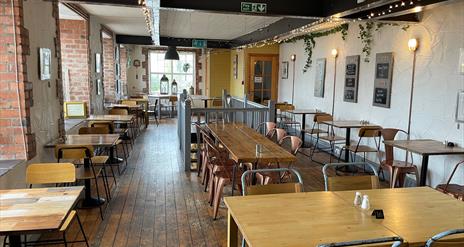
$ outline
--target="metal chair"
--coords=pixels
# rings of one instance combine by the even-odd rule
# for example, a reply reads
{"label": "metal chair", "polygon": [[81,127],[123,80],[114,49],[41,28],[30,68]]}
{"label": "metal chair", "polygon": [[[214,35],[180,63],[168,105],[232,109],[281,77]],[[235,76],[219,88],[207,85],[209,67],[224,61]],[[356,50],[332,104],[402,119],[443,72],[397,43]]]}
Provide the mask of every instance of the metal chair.
{"label": "metal chair", "polygon": [[[361,153],[363,153],[363,162],[366,162],[366,154],[369,153],[378,153],[379,151],[380,140],[381,132],[380,132],[382,128],[380,127],[363,127],[359,129],[358,136],[359,138],[355,145],[345,145],[341,148],[340,153],[338,159],[340,161],[343,150],[350,153],[351,162],[356,162],[356,154]],[[374,138],[375,144],[376,142],[376,146],[377,147],[373,148],[370,146],[361,144],[362,140],[368,138]]]}
{"label": "metal chair", "polygon": [[351,241],[334,243],[322,244],[317,245],[317,247],[339,247],[352,246],[356,246],[369,245],[370,246],[374,244],[386,243],[393,242],[391,246],[392,247],[398,247],[402,245],[403,241],[403,239],[399,237],[386,237],[382,238],[371,239],[359,240],[355,240]]}
{"label": "metal chair", "polygon": [[276,130],[276,123],[272,122],[262,122],[264,123],[260,123],[255,129],[255,130],[260,133],[264,126],[264,133],[267,138],[271,139],[274,137]]}
{"label": "metal chair", "polygon": [[279,143],[287,136],[287,133],[285,129],[280,128],[276,128],[275,130],[276,136],[276,142]]}
{"label": "metal chair", "polygon": [[[315,119],[316,129],[320,130],[315,133],[316,137],[316,142],[313,146],[310,155],[311,160],[318,163],[322,163],[321,162],[314,160],[314,155],[317,150],[324,151],[330,151],[329,162],[333,161],[332,160],[332,154],[334,154],[335,149],[335,145],[345,141],[346,138],[335,135],[333,127],[325,124],[322,122],[329,121],[333,121],[333,117],[329,114],[316,114]],[[325,141],[329,143],[329,148],[322,148],[318,146],[320,140]],[[320,126],[325,125],[327,126],[327,130],[323,130]]]}
{"label": "metal chair", "polygon": [[450,183],[456,171],[460,165],[464,164],[464,160],[456,164],[453,170],[448,179],[446,184],[440,184],[436,186],[436,189],[441,192],[451,195],[456,198],[462,201],[464,201],[464,185],[454,184]]}
{"label": "metal chair", "polygon": [[454,246],[456,247],[460,246],[460,247],[464,246],[464,239],[463,241],[461,237],[461,240],[455,241],[449,240],[451,241],[444,240],[440,240],[448,236],[454,235],[457,234],[464,234],[464,229],[451,229],[453,230],[448,230],[437,234],[432,237],[426,242],[425,247],[441,247],[439,246],[448,247]]}
{"label": "metal chair", "polygon": [[[377,189],[379,188],[379,182],[377,169],[373,165],[369,163],[361,162],[356,162],[354,163],[331,163],[325,164],[322,170],[324,178],[325,191],[333,191],[354,190]],[[374,172],[374,176],[370,175],[346,176],[339,176],[329,177],[327,169],[331,167],[346,166],[354,166],[352,167],[367,166]]]}
{"label": "metal chair", "polygon": [[[275,194],[286,193],[292,193],[303,192],[303,180],[300,174],[297,170],[290,168],[276,168],[272,169],[262,169],[248,170],[243,173],[241,177],[242,191],[242,196],[251,195]],[[261,185],[255,185],[247,186],[246,180],[247,176],[254,174],[261,173],[272,173],[274,172],[279,173],[283,173],[288,172],[292,173],[297,177],[298,182],[294,183],[267,184]]]}
{"label": "metal chair", "polygon": [[290,144],[291,144],[290,148],[291,148],[290,150],[293,155],[297,155],[298,152],[302,145],[303,144],[301,139],[299,137],[295,136],[284,136],[280,141],[278,144],[281,145],[288,139],[290,139]]}

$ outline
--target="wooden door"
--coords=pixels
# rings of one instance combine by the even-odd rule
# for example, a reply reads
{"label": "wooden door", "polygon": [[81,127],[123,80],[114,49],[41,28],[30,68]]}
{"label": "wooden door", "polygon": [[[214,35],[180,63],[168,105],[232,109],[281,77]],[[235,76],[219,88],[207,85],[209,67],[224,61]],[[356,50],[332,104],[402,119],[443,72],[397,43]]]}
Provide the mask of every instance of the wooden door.
{"label": "wooden door", "polygon": [[278,66],[278,55],[270,54],[250,54],[249,57],[248,95],[248,99],[258,103],[265,103],[270,100],[277,100]]}

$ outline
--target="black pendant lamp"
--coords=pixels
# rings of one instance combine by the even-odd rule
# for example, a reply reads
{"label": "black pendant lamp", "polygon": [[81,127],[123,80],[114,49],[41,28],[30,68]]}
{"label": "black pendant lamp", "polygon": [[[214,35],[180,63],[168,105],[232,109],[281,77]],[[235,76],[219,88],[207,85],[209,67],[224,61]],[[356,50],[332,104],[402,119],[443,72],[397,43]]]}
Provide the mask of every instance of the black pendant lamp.
{"label": "black pendant lamp", "polygon": [[168,48],[165,54],[165,55],[164,59],[167,60],[179,60],[179,55],[176,49],[176,46],[168,46]]}

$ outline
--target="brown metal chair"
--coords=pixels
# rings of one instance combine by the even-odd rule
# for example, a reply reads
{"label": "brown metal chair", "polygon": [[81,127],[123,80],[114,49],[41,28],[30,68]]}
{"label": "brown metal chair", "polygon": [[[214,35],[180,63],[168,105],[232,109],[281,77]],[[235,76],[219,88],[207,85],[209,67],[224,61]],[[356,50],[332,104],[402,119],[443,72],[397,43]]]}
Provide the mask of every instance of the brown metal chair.
{"label": "brown metal chair", "polygon": [[[361,127],[358,133],[359,138],[355,145],[344,145],[340,151],[338,159],[340,161],[343,151],[350,153],[351,162],[356,162],[356,154],[363,153],[363,162],[366,162],[366,153],[378,153],[379,151],[380,140],[381,132],[380,134],[381,127]],[[369,138],[374,139],[376,147],[374,148],[368,145],[361,144],[362,140]]]}
{"label": "brown metal chair", "polygon": [[[405,161],[395,160],[394,155],[394,151],[393,147],[388,145],[384,145],[385,151],[385,158],[383,161],[379,150],[380,171],[384,178],[384,170],[388,171],[390,175],[390,187],[392,188],[396,187],[398,182],[399,187],[403,187],[406,174],[414,174],[416,177],[416,186],[419,182],[419,173],[417,167],[413,163],[413,158],[411,153],[407,152],[406,155],[410,154],[411,159],[411,163],[406,160]],[[379,131],[384,141],[388,141],[395,140],[398,133],[404,133],[405,135],[409,135],[406,131],[398,129],[392,128],[384,128]]]}
{"label": "brown metal chair", "polygon": [[[314,155],[318,150],[323,151],[330,151],[330,158],[329,162],[332,162],[332,156],[335,150],[335,145],[345,141],[345,138],[336,135],[333,129],[333,127],[323,123],[326,121],[333,121],[333,117],[329,114],[316,114],[315,119],[316,129],[320,130],[315,133],[316,137],[316,141],[312,148],[310,155],[311,161],[314,161],[318,163],[322,163],[321,162],[314,160]],[[319,141],[324,141],[329,144],[329,148],[323,148],[319,147]],[[326,125],[327,129],[323,131],[322,126]]]}
{"label": "brown metal chair", "polygon": [[[379,189],[379,183],[378,174],[376,168],[372,164],[368,163],[360,162],[355,163],[331,163],[325,164],[322,170],[323,172],[325,187],[325,191],[335,191],[354,190],[358,190]],[[374,175],[341,176],[328,176],[328,168],[332,167],[336,168],[340,166],[354,166],[352,167],[367,166],[371,168],[374,174]]]}
{"label": "brown metal chair", "polygon": [[454,184],[450,183],[456,171],[460,165],[464,164],[464,160],[459,162],[455,165],[455,166],[448,179],[446,184],[440,184],[436,186],[437,190],[450,195],[460,200],[464,201],[464,185]]}

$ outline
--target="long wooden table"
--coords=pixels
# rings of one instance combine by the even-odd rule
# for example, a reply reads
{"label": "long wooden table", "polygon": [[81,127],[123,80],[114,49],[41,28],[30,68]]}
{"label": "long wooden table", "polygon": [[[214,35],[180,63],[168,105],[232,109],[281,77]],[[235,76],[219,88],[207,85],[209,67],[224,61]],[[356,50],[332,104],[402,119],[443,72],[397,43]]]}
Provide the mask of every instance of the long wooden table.
{"label": "long wooden table", "polygon": [[73,187],[60,187],[46,188],[24,189],[0,190],[0,235],[9,235],[10,242],[10,246],[21,246],[20,241],[20,234],[36,233],[46,231],[57,230],[61,227],[69,213],[76,204],[83,189],[82,185]]}
{"label": "long wooden table", "polygon": [[[464,203],[427,187],[414,188],[388,189],[361,191],[370,196],[371,210],[365,211],[353,206],[354,191],[334,192],[316,192],[237,197],[226,197],[225,202],[228,208],[228,246],[237,246],[237,231],[241,232],[250,246],[314,246],[318,244],[397,236],[401,237],[411,246],[423,245],[428,238],[441,231],[464,227]],[[384,209],[385,219],[376,219],[370,215],[373,209]]]}
{"label": "long wooden table", "polygon": [[[229,123],[224,124],[220,123],[215,123],[211,124],[207,124],[212,133],[230,153],[232,159],[237,163],[254,162],[292,162],[296,161],[296,157],[281,147],[264,136],[260,134],[253,129],[243,124]],[[256,155],[256,145],[258,144],[262,145],[262,152],[258,155]]]}
{"label": "long wooden table", "polygon": [[429,139],[419,139],[415,140],[402,140],[384,141],[385,145],[387,145],[421,155],[422,157],[422,163],[421,168],[419,186],[425,186],[426,184],[429,156],[436,155],[460,155],[464,154],[464,149],[457,147],[447,147],[442,143],[438,141]]}
{"label": "long wooden table", "polygon": [[132,115],[91,115],[85,120],[90,121],[105,121],[122,122],[130,122],[133,120],[134,116]]}

